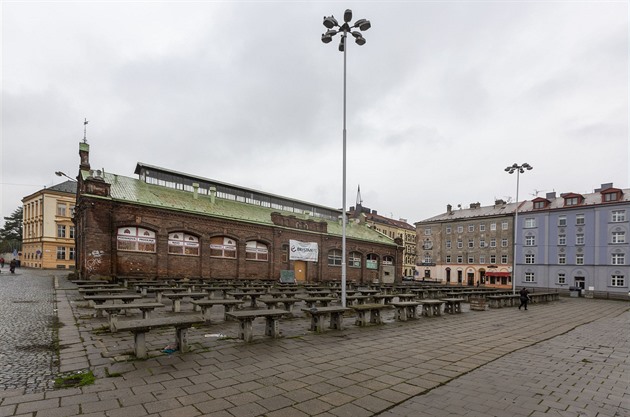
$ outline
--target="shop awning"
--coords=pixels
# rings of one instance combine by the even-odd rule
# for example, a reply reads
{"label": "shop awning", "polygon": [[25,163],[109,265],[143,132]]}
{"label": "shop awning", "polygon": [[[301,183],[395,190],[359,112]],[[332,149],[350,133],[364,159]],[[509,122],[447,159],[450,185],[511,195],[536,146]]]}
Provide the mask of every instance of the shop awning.
{"label": "shop awning", "polygon": [[498,277],[510,277],[512,273],[508,272],[497,272],[489,271],[485,273],[485,276],[488,276],[493,277],[491,276]]}

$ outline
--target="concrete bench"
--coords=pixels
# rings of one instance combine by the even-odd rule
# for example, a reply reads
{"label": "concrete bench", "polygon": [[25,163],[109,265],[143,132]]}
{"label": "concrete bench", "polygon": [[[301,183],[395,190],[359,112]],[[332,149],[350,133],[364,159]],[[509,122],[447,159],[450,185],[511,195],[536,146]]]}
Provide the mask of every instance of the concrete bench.
{"label": "concrete bench", "polygon": [[396,321],[406,321],[409,319],[418,319],[417,311],[417,307],[421,304],[419,301],[399,301],[389,303],[396,309],[395,316]]}
{"label": "concrete bench", "polygon": [[375,294],[371,295],[372,298],[375,303],[390,304],[393,300],[393,299],[397,297],[397,295],[391,294],[384,294],[380,293],[382,294]]}
{"label": "concrete bench", "polygon": [[122,288],[118,286],[114,287],[108,288],[95,287],[91,287],[87,288],[79,287],[78,290],[79,293],[85,296],[89,296],[107,294],[112,294],[123,293],[129,291],[125,288]]}
{"label": "concrete bench", "polygon": [[277,308],[279,304],[283,304],[286,311],[290,312],[295,304],[302,300],[295,298],[261,298],[258,300],[266,305],[268,309],[272,309]]}
{"label": "concrete bench", "polygon": [[94,306],[96,317],[102,317],[105,311],[108,315],[108,319],[110,327],[110,331],[115,331],[115,326],[117,322],[117,315],[124,311],[126,315],[129,309],[139,309],[142,313],[142,318],[145,319],[150,318],[150,313],[157,308],[165,307],[165,304],[150,302],[152,303],[138,303],[116,304],[103,304]]}
{"label": "concrete bench", "polygon": [[328,306],[331,301],[337,300],[333,297],[304,297],[306,298],[301,298],[306,304],[308,308],[310,308],[315,307],[317,303],[320,303],[323,307]]}
{"label": "concrete bench", "polygon": [[307,308],[300,309],[311,316],[310,330],[316,332],[323,332],[324,330],[323,325],[326,317],[330,316],[330,321],[329,328],[331,329],[342,330],[343,318],[344,313],[351,310],[350,308],[338,306],[329,306],[331,307]]}
{"label": "concrete bench", "polygon": [[210,322],[210,311],[213,306],[218,305],[222,305],[225,311],[224,315],[224,319],[227,320],[227,313],[233,311],[234,308],[241,306],[244,302],[243,300],[225,299],[205,299],[203,300],[193,300],[192,303],[194,305],[200,307],[202,314],[206,321]]}
{"label": "concrete bench", "polygon": [[491,308],[500,308],[504,307],[515,306],[519,302],[520,296],[517,294],[510,294],[508,295],[496,295],[486,296],[486,300],[488,301],[488,306]]}
{"label": "concrete bench", "polygon": [[531,304],[532,303],[536,303],[554,301],[558,301],[559,299],[559,293],[555,292],[551,292],[539,293],[534,292],[529,294]]}
{"label": "concrete bench", "polygon": [[352,295],[350,296],[346,296],[346,300],[348,304],[353,305],[358,305],[365,304],[369,301],[373,299],[371,295]]}
{"label": "concrete bench", "polygon": [[118,332],[129,331],[134,334],[134,353],[137,358],[147,358],[146,339],[146,334],[154,329],[170,327],[174,327],[176,332],[176,340],[177,348],[182,352],[187,352],[189,349],[187,338],[187,330],[194,325],[204,324],[205,320],[199,316],[191,316],[185,317],[180,315],[173,317],[162,317],[137,320],[132,320],[118,321],[116,328]]}
{"label": "concrete bench", "polygon": [[445,303],[444,308],[444,312],[450,314],[458,314],[462,312],[461,307],[461,303],[465,300],[462,298],[444,298],[439,301],[444,301]]}
{"label": "concrete bench", "polygon": [[420,301],[422,305],[422,315],[427,317],[442,316],[442,305],[446,303],[440,300],[430,300],[426,299]]}
{"label": "concrete bench", "polygon": [[253,321],[259,317],[264,317],[266,321],[265,330],[265,335],[275,338],[280,337],[279,321],[281,317],[291,313],[284,310],[276,309],[262,309],[260,310],[247,310],[235,311],[226,313],[226,317],[240,321],[239,322],[239,332],[238,337],[246,342],[251,342],[253,339]]}
{"label": "concrete bench", "polygon": [[356,312],[357,316],[355,323],[355,325],[360,326],[365,326],[369,324],[381,324],[383,323],[381,315],[382,310],[391,308],[392,306],[388,304],[373,303],[371,304],[363,304],[355,305],[350,307]]}
{"label": "concrete bench", "polygon": [[97,305],[101,305],[108,301],[117,302],[115,301],[120,301],[124,303],[130,303],[135,301],[135,300],[143,298],[141,295],[131,294],[120,294],[116,295],[110,294],[103,295],[88,295],[84,296],[84,299],[90,302],[92,306]]}
{"label": "concrete bench", "polygon": [[246,298],[250,298],[250,305],[253,309],[257,308],[256,300],[266,293],[259,291],[233,291],[231,292],[227,292],[227,294],[233,297],[237,300],[243,300]]}
{"label": "concrete bench", "polygon": [[164,292],[166,293],[162,293],[162,297],[172,300],[172,311],[177,313],[181,311],[181,302],[183,298],[190,298],[193,300],[200,300],[205,298],[209,298],[209,294],[206,292],[194,292],[196,293],[188,292],[180,292],[168,293]]}

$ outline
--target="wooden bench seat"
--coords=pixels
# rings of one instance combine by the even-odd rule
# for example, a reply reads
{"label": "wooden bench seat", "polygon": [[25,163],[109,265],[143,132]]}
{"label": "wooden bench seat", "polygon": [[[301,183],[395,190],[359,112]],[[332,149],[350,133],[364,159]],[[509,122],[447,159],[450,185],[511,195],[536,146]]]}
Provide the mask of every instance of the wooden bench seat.
{"label": "wooden bench seat", "polygon": [[310,315],[311,319],[310,330],[316,332],[323,332],[324,330],[323,324],[327,316],[330,316],[330,320],[329,329],[342,330],[343,318],[344,313],[351,310],[350,308],[338,306],[331,306],[327,307],[301,308],[302,311]]}
{"label": "wooden bench seat", "polygon": [[280,336],[279,322],[280,318],[290,313],[285,310],[275,309],[262,309],[258,310],[244,310],[227,312],[225,316],[239,321],[239,338],[247,342],[251,342],[253,339],[253,321],[259,317],[264,317],[266,321],[265,330],[265,335],[275,338]]}
{"label": "wooden bench seat", "polygon": [[409,319],[418,319],[417,308],[421,303],[418,301],[399,301],[389,303],[396,309],[395,316],[396,321],[406,321]]}
{"label": "wooden bench seat", "polygon": [[234,310],[234,308],[241,306],[244,302],[243,300],[225,299],[204,299],[202,300],[193,300],[192,304],[201,308],[202,315],[206,321],[210,322],[210,311],[213,306],[220,305],[224,306],[224,319],[227,320],[228,319],[226,314]]}
{"label": "wooden bench seat", "polygon": [[365,326],[369,324],[381,324],[383,323],[381,315],[381,310],[392,308],[392,305],[388,304],[373,303],[369,304],[363,304],[355,305],[350,307],[356,312],[357,316],[355,323],[355,325],[360,326]]}
{"label": "wooden bench seat", "polygon": [[119,321],[116,325],[116,330],[120,332],[125,331],[131,331],[134,335],[134,350],[136,358],[146,358],[147,354],[146,343],[146,334],[154,329],[169,327],[174,327],[176,332],[176,340],[177,348],[182,352],[187,352],[189,349],[187,338],[187,330],[194,325],[202,324],[206,321],[200,316],[183,316],[179,315],[177,316],[152,318],[139,320],[129,320]]}

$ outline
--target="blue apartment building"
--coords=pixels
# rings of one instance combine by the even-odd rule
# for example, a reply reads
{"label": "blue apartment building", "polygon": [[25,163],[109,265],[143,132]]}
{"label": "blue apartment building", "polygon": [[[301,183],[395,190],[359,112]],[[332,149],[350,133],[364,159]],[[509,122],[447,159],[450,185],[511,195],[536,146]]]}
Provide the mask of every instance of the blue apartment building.
{"label": "blue apartment building", "polygon": [[628,298],[630,289],[630,270],[628,263],[630,256],[630,189],[615,188],[609,183],[589,194],[568,193],[556,196],[556,192],[524,202],[519,206],[517,223],[518,237],[515,247],[516,265],[516,287],[529,287],[534,290],[557,290],[562,292],[579,289],[581,294],[601,298]]}

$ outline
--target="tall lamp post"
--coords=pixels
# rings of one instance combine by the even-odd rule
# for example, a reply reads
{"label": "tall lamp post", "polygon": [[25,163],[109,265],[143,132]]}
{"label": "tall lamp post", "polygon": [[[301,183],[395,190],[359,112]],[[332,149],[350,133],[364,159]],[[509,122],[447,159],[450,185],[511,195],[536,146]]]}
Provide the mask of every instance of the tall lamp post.
{"label": "tall lamp post", "polygon": [[534,168],[526,162],[521,165],[514,163],[514,164],[505,168],[505,171],[512,175],[515,171],[517,175],[516,202],[513,230],[514,228],[513,247],[513,255],[512,278],[512,286],[513,294],[517,293],[516,292],[516,262],[517,250],[518,228],[518,214],[519,175],[527,170],[531,170]]}
{"label": "tall lamp post", "polygon": [[[339,45],[339,51],[344,53],[343,78],[343,142],[342,207],[342,272],[341,277],[342,297],[342,306],[346,307],[346,227],[347,223],[346,216],[346,48],[346,39],[349,32],[355,38],[355,42],[359,45],[364,45],[366,41],[360,32],[367,30],[371,27],[370,21],[365,19],[359,19],[353,24],[349,23],[352,19],[352,10],[346,9],[344,13],[344,22],[341,26],[333,16],[324,17],[323,24],[328,30],[322,35],[321,39],[323,43],[327,43],[331,42],[334,35],[341,32],[341,37]],[[356,28],[360,30],[351,30]]]}

